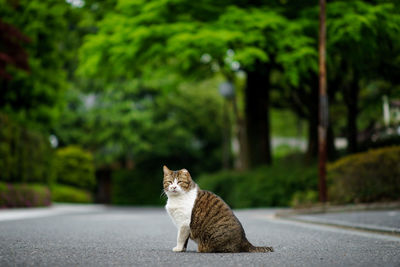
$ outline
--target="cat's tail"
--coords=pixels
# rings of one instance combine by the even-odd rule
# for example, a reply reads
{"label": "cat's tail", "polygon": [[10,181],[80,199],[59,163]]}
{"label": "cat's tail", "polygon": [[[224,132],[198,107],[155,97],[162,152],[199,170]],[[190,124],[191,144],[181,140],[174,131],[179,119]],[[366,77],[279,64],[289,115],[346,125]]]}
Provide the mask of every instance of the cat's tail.
{"label": "cat's tail", "polygon": [[273,247],[257,247],[253,246],[253,247],[249,249],[249,252],[274,252],[274,251]]}
{"label": "cat's tail", "polygon": [[245,240],[242,244],[242,251],[245,252],[256,252],[254,253],[261,252],[263,253],[268,252],[272,252],[274,251],[273,247],[266,247],[268,246],[262,247],[257,247],[252,245],[249,241]]}

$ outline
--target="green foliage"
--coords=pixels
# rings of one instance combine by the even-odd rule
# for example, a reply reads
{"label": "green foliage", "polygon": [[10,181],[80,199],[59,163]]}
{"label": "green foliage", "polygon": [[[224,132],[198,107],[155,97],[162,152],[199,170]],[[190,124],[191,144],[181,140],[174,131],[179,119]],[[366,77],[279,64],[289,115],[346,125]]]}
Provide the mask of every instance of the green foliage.
{"label": "green foliage", "polygon": [[[144,191],[153,198],[159,187],[158,173],[154,167],[166,164],[172,168],[189,168],[193,174],[213,172],[220,168],[223,120],[221,114],[223,101],[216,91],[221,80],[229,79],[245,88],[247,76],[236,73],[250,73],[258,68],[267,68],[271,75],[264,86],[270,88],[272,104],[281,110],[289,108],[292,112],[271,112],[273,135],[286,136],[296,135],[294,114],[309,120],[312,132],[312,118],[318,108],[316,96],[318,64],[317,55],[318,4],[311,0],[297,1],[177,0],[171,1],[87,0],[82,8],[74,7],[64,1],[19,0],[15,1],[0,0],[0,16],[3,21],[14,26],[31,39],[24,49],[28,52],[31,71],[27,73],[13,68],[7,69],[15,78],[11,81],[1,80],[0,111],[11,116],[0,116],[0,178],[5,181],[34,182],[50,183],[53,179],[52,152],[46,139],[32,128],[54,133],[59,138],[60,146],[77,145],[92,153],[97,168],[134,166],[135,171],[131,173],[122,171],[115,174],[115,203],[157,204],[159,200],[147,200],[145,194],[129,195],[140,187],[142,174],[146,178]],[[376,0],[372,1],[332,1],[327,4],[327,42],[328,78],[332,120],[335,133],[345,134],[346,108],[353,98],[351,94],[355,88],[359,90],[360,101],[356,104],[355,113],[360,112],[358,123],[361,130],[379,121],[381,95],[387,95],[390,99],[399,98],[400,35],[399,3],[392,1]],[[294,201],[306,202],[313,199],[313,188],[307,179],[302,182],[306,185],[285,189],[295,184],[294,175],[303,176],[300,162],[289,174],[279,159],[274,166],[239,174],[232,172],[216,174],[215,187],[220,187],[237,207],[256,205],[288,205],[294,193]],[[90,189],[94,184],[92,161],[84,152],[71,152],[56,156],[59,182]],[[236,94],[240,112],[249,106],[242,90]],[[275,153],[279,156],[291,151],[286,147],[279,147]],[[10,117],[25,124],[22,128],[10,121]],[[272,195],[264,196],[262,191],[271,191]],[[314,174],[305,172],[305,176],[310,177]],[[224,186],[233,186],[225,191]]]}
{"label": "green foliage", "polygon": [[318,192],[315,190],[309,190],[305,191],[300,191],[295,193],[292,198],[291,205],[293,207],[304,207],[311,206],[316,203],[318,202]]}
{"label": "green foliage", "polygon": [[50,0],[52,1],[28,0],[23,0],[11,3],[10,1],[0,0],[0,16],[2,20],[16,27],[23,33],[29,37],[30,41],[26,46],[26,50],[29,56],[29,65],[30,69],[29,73],[15,69],[9,69],[13,79],[7,82],[2,82],[2,89],[0,93],[0,106],[2,111],[14,114],[21,120],[45,129],[49,129],[59,114],[58,110],[62,100],[62,93],[66,86],[66,76],[63,68],[68,52],[63,44],[68,28],[66,16],[69,5],[64,1]]}
{"label": "green foliage", "polygon": [[[340,95],[335,96],[339,105],[346,104],[348,112],[357,112],[358,118],[358,126],[362,129],[376,125],[380,118],[381,100],[383,95],[393,98],[399,97],[398,88],[394,85],[399,83],[398,75],[400,64],[400,58],[393,55],[398,55],[400,50],[400,14],[393,3],[370,4],[365,1],[337,1],[330,4],[328,8],[327,33],[328,74],[332,90],[340,89]],[[340,114],[333,114],[333,120],[338,121],[337,128],[345,128],[341,124],[346,115]],[[352,106],[356,107],[355,111],[349,110]]]}
{"label": "green foliage", "polygon": [[[85,98],[89,97],[82,94],[71,94],[71,103],[62,115],[64,119],[56,130],[57,135],[63,145],[70,144],[79,144],[86,149],[93,151],[96,167],[106,166],[118,162],[123,166],[127,161],[135,161],[137,168],[152,169],[154,165],[159,165],[163,162],[187,167],[200,169],[199,165],[194,163],[202,161],[203,170],[216,170],[220,165],[220,151],[222,119],[222,100],[215,89],[217,81],[209,80],[198,84],[187,83],[168,93],[157,92],[143,89],[133,81],[120,84],[117,90],[107,90],[102,93],[92,94],[94,100],[92,106],[85,105]],[[168,135],[168,142],[164,139]]]}
{"label": "green foliage", "polygon": [[[292,156],[274,161],[273,165],[269,167],[263,167],[250,171],[245,172],[225,171],[209,175],[203,175],[198,180],[199,186],[203,189],[212,191],[222,197],[231,207],[236,208],[262,207],[271,206],[288,206],[291,202],[294,195],[304,191],[316,190],[317,172],[316,164],[305,164],[301,158]],[[290,168],[287,168],[288,164],[290,164]]]}
{"label": "green foliage", "polygon": [[[269,1],[261,5],[254,2],[227,1],[225,5],[219,3],[200,2],[196,4],[185,0],[169,2],[164,0],[130,2],[119,0],[115,10],[111,10],[98,25],[98,31],[87,36],[80,50],[80,64],[77,72],[83,76],[100,79],[107,84],[117,82],[134,80],[141,84],[139,91],[145,92],[149,87],[158,91],[162,88],[171,87],[171,76],[176,77],[175,84],[179,84],[192,79],[202,79],[220,74],[228,78],[232,78],[237,67],[246,72],[268,66],[271,70],[271,98],[274,105],[280,108],[289,108],[313,124],[313,115],[317,109],[317,101],[314,96],[317,87],[318,59],[317,54],[318,4],[311,1],[304,1],[300,4]],[[398,54],[399,16],[393,4],[372,4],[366,1],[335,1],[328,4],[328,18],[327,22],[328,38],[328,71],[330,102],[332,106],[332,121],[336,122],[334,131],[342,134],[345,123],[345,105],[351,97],[349,93],[359,82],[363,83],[362,95],[367,91],[363,88],[373,80],[391,76],[394,80],[396,66],[388,55]],[[376,109],[379,96],[389,91],[391,96],[396,89],[385,90],[377,89],[378,94],[370,95]],[[362,113],[372,105],[364,103],[364,98],[360,104]],[[376,111],[373,117],[368,116],[363,127],[376,119]],[[114,151],[121,151],[118,147]]]}
{"label": "green foliage", "polygon": [[78,203],[92,203],[93,199],[91,193],[85,190],[79,189],[75,187],[68,186],[66,185],[55,184],[51,186],[51,196],[53,202],[57,202]]}
{"label": "green foliage", "polygon": [[94,167],[93,158],[90,153],[85,151],[78,147],[74,146],[68,146],[70,147],[61,148],[57,150],[56,155],[56,163],[57,183],[74,186],[78,188],[85,189],[92,189],[96,182],[94,172]]}
{"label": "green foliage", "polygon": [[12,67],[20,69],[27,71],[29,70],[28,61],[28,56],[22,45],[29,42],[29,38],[22,34],[18,29],[13,26],[9,24],[5,23],[0,19],[0,25],[1,29],[0,34],[0,43],[2,43],[0,50],[2,56],[0,60],[0,78],[2,79],[9,80],[13,78],[7,73],[7,69]]}
{"label": "green foliage", "polygon": [[330,201],[340,203],[367,202],[393,200],[399,200],[400,184],[400,146],[393,146],[369,151],[352,155],[342,158],[328,167],[329,181],[329,195]]}
{"label": "green foliage", "polygon": [[[80,64],[78,71],[79,75],[94,78],[100,77],[107,84],[136,81],[140,84],[138,91],[146,93],[149,87],[161,92],[160,88],[171,87],[169,79],[163,79],[168,72],[172,76],[176,75],[177,84],[216,76],[216,72],[230,79],[238,69],[250,72],[260,68],[270,68],[289,69],[299,65],[305,73],[316,66],[316,55],[313,40],[304,35],[303,29],[284,17],[278,9],[240,5],[232,0],[231,5],[220,6],[220,3],[206,4],[215,7],[214,17],[200,16],[196,13],[187,13],[188,6],[202,13],[205,3],[193,6],[190,1],[178,1],[171,3],[161,0],[130,3],[126,1],[119,1],[116,10],[111,11],[98,25],[98,32],[87,36],[80,50]],[[160,143],[158,138],[147,144],[143,139],[138,142],[124,146],[115,146],[107,151],[120,152],[122,147],[130,149],[134,159],[139,147],[151,147],[154,142]],[[152,136],[158,133],[159,126],[157,121],[151,131]],[[184,140],[182,150],[187,147],[189,136],[183,136]],[[289,78],[298,84],[299,77]],[[165,98],[168,94],[162,94],[157,100]],[[183,126],[178,128],[182,133],[186,132]],[[153,125],[148,122],[143,128]],[[147,117],[150,121],[155,117]],[[170,155],[171,160],[176,155]],[[156,83],[154,87],[148,85]],[[280,57],[276,54],[286,55]],[[162,120],[161,125],[166,126]],[[167,120],[168,124],[173,120]],[[178,131],[173,128],[174,133]]]}
{"label": "green foliage", "polygon": [[166,202],[161,196],[162,190],[162,176],[161,165],[158,171],[150,171],[132,170],[134,171],[124,170],[116,171],[112,173],[112,204],[123,205],[160,205]]}
{"label": "green foliage", "polygon": [[[94,152],[94,158],[97,166],[109,164],[123,158],[136,151],[140,152],[148,146],[146,142],[141,139],[140,132],[148,129],[152,124],[151,115],[151,111],[149,107],[151,94],[140,94],[139,90],[134,82],[128,82],[105,91],[101,93],[85,95],[76,91],[71,91],[69,98],[70,103],[63,113],[65,120],[61,122],[55,130],[57,135],[63,145],[72,144],[78,144],[87,149]],[[91,97],[93,103],[89,106],[85,101]]]}
{"label": "green foliage", "polygon": [[282,144],[275,146],[273,149],[273,154],[274,158],[279,158],[287,156],[293,154],[298,153],[302,153],[301,148],[297,147],[294,147],[288,144]]}
{"label": "green foliage", "polygon": [[[187,86],[182,88],[177,91],[159,99],[155,104],[154,124],[150,131],[145,134],[148,143],[152,144],[151,149],[147,151],[143,156],[152,165],[166,164],[172,168],[178,169],[183,167],[191,169],[194,174],[198,173],[202,171],[213,171],[218,169],[221,165],[222,119],[222,106],[221,99],[213,88],[192,87],[189,83]],[[163,138],[164,136],[168,136],[168,143]]]}
{"label": "green foliage", "polygon": [[48,184],[54,179],[53,162],[53,151],[47,138],[38,132],[28,129],[13,121],[11,117],[1,113],[0,114],[0,180],[3,181],[15,183],[43,183]]}
{"label": "green foliage", "polygon": [[[330,1],[327,6],[327,66],[328,92],[330,111],[330,122],[335,134],[343,136],[357,135],[357,129],[351,125],[349,118],[351,114],[356,117],[358,127],[362,130],[375,126],[380,120],[382,95],[387,95],[391,99],[398,99],[399,69],[400,65],[398,59],[400,48],[399,44],[400,28],[400,14],[396,5],[395,1]],[[317,129],[314,116],[317,112],[318,73],[317,56],[318,24],[319,7],[316,3],[299,9],[293,14],[295,23],[287,26],[293,30],[281,43],[289,42],[293,49],[289,54],[278,50],[276,56],[282,64],[284,72],[278,69],[274,70],[272,77],[273,83],[279,90],[271,93],[271,98],[275,106],[289,108],[302,117],[308,119],[310,126],[310,137],[315,140]],[[285,7],[284,14],[293,9],[292,2]]]}
{"label": "green foliage", "polygon": [[[130,138],[137,138],[138,146],[132,146],[132,150],[124,152],[127,160],[132,160],[135,164],[135,171],[124,170],[113,172],[112,184],[113,193],[112,202],[116,204],[154,204],[160,204],[160,200],[162,172],[161,168],[164,163],[173,169],[188,168],[194,174],[204,171],[215,171],[221,167],[221,153],[220,148],[221,138],[222,112],[221,100],[215,91],[208,89],[207,83],[201,87],[193,87],[189,84],[165,96],[156,98],[152,104],[153,112],[149,113],[151,117],[146,121],[140,122],[145,126],[135,128],[130,131],[119,141],[129,143]],[[150,112],[145,110],[141,112]]]}
{"label": "green foliage", "polygon": [[305,137],[304,129],[306,125],[305,126],[305,121],[298,117],[294,113],[289,110],[271,109],[271,135],[277,137]]}
{"label": "green foliage", "polygon": [[50,191],[47,186],[35,184],[12,184],[0,182],[0,208],[5,208],[28,207],[49,206],[51,203],[51,196]]}
{"label": "green foliage", "polygon": [[[237,62],[245,70],[253,70],[258,62],[272,62],[272,59],[293,74],[296,66],[306,72],[311,68],[315,70],[317,65],[315,45],[314,41],[303,34],[301,27],[295,26],[299,23],[288,20],[280,13],[279,9],[254,7],[248,4],[246,8],[232,1],[230,5],[221,5],[221,3],[203,3],[194,5],[189,1],[180,1],[169,3],[162,0],[147,2],[135,2],[119,1],[116,10],[111,12],[99,24],[99,30],[96,34],[88,35],[80,51],[81,64],[78,69],[79,74],[94,77],[102,77],[107,80],[130,79],[139,75],[144,80],[150,80],[155,79],[153,74],[166,68],[171,72],[177,72],[184,75],[181,79],[211,77],[217,71],[221,71],[230,76]],[[226,59],[229,51],[234,53],[233,61]],[[299,83],[296,74],[290,78],[295,83]],[[213,15],[204,16],[198,15],[212,11]],[[205,55],[209,56],[209,60],[203,60]]]}

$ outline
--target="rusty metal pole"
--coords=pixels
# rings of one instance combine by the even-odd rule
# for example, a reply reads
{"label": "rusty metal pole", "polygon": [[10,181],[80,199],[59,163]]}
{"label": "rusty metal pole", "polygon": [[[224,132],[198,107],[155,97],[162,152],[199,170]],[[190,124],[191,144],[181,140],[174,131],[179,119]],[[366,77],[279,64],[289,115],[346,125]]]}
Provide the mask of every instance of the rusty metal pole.
{"label": "rusty metal pole", "polygon": [[319,201],[325,203],[327,200],[326,177],[327,142],[328,114],[327,80],[326,82],[326,0],[320,0],[319,3],[320,7],[319,28],[319,121],[318,132],[319,154]]}

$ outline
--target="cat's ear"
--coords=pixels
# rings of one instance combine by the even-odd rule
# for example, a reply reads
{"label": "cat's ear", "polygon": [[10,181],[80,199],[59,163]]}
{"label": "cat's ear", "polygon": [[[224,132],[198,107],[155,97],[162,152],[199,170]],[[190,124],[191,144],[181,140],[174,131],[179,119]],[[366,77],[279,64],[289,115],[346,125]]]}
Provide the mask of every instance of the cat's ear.
{"label": "cat's ear", "polygon": [[182,172],[180,173],[187,174],[189,173],[187,169],[181,169],[180,171]]}
{"label": "cat's ear", "polygon": [[170,172],[171,171],[167,168],[168,167],[164,165],[163,167],[163,171],[165,175],[169,174]]}

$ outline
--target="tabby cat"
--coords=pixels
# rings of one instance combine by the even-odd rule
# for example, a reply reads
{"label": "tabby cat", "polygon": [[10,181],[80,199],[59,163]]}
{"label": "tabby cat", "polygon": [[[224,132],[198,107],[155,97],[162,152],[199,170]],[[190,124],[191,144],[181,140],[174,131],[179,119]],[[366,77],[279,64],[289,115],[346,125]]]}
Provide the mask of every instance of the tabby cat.
{"label": "tabby cat", "polygon": [[228,205],[218,196],[208,191],[202,190],[199,187],[192,179],[190,173],[185,169],[177,171],[171,171],[165,165],[163,168],[164,173],[163,188],[168,198],[166,209],[171,218],[178,229],[177,244],[173,249],[174,252],[182,252],[186,250],[189,237],[198,244],[198,252],[273,252],[273,247],[254,247],[247,239],[243,227]]}

